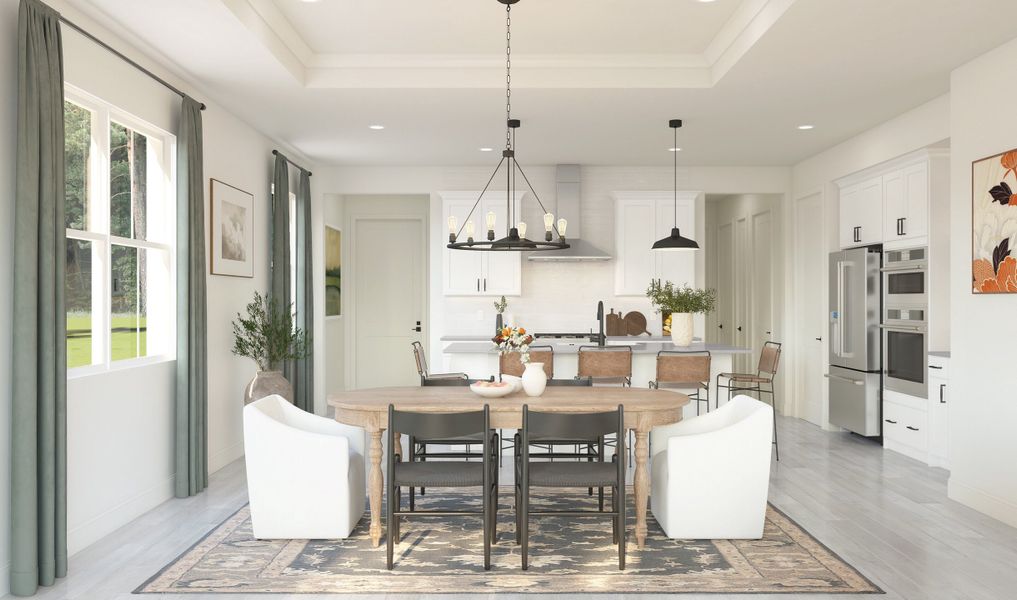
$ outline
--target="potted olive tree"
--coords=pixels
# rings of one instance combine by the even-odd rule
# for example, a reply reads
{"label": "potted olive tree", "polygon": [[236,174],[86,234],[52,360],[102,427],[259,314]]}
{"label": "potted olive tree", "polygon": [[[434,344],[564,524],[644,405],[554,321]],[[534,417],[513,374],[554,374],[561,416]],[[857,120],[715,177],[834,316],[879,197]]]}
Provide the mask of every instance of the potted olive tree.
{"label": "potted olive tree", "polygon": [[646,293],[657,312],[661,314],[666,327],[670,321],[670,332],[673,343],[678,346],[686,347],[691,344],[693,337],[693,314],[705,314],[713,311],[716,303],[716,292],[712,289],[694,289],[686,284],[681,287],[676,286],[668,280],[662,284],[657,281],[652,281]]}
{"label": "potted olive tree", "polygon": [[286,361],[304,358],[309,355],[310,345],[306,333],[293,325],[291,314],[274,299],[255,292],[254,300],[246,306],[246,316],[239,313],[233,323],[234,341],[233,354],[254,360],[258,368],[258,372],[245,389],[244,398],[245,404],[272,394],[277,394],[289,401],[293,401],[293,388],[280,370]]}

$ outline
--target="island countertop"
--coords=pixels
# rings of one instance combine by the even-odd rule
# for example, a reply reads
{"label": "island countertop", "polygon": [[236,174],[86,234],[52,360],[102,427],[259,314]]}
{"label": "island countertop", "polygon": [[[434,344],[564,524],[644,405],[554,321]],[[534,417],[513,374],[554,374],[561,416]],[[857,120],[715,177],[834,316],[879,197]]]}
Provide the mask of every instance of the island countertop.
{"label": "island countertop", "polygon": [[[686,347],[679,347],[664,338],[634,337],[608,337],[607,347],[631,347],[634,354],[656,354],[661,351],[676,351],[695,352],[708,351],[712,354],[722,355],[749,354],[753,351],[748,348],[719,344],[714,344],[698,342]],[[462,341],[449,343],[442,351],[447,354],[497,354],[497,350],[491,341]],[[551,337],[544,340],[538,340],[532,346],[550,346],[554,348],[554,352],[560,354],[577,354],[580,346],[592,346],[597,344],[590,343],[582,344],[557,341]]]}

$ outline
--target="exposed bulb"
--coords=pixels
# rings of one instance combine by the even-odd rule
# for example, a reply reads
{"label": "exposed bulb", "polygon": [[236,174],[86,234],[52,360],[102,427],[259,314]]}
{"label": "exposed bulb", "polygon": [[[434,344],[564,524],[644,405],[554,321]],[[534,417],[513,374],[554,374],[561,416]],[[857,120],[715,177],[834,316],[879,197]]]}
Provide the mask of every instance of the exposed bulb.
{"label": "exposed bulb", "polygon": [[496,219],[496,215],[493,211],[489,211],[486,216],[486,223],[488,231],[492,231],[495,229]]}
{"label": "exposed bulb", "polygon": [[558,232],[561,237],[565,237],[566,233],[567,225],[567,220],[563,218],[558,220],[557,225]]}
{"label": "exposed bulb", "polygon": [[519,222],[517,225],[518,234],[520,238],[525,238],[527,229],[527,226],[525,222]]}
{"label": "exposed bulb", "polygon": [[465,231],[468,239],[472,240],[474,236],[475,230],[475,226],[473,220],[468,220],[465,227]]}
{"label": "exposed bulb", "polygon": [[545,231],[549,232],[552,230],[554,223],[554,215],[551,213],[546,213],[543,217],[544,227],[545,225]]}
{"label": "exposed bulb", "polygon": [[449,234],[453,234],[457,233],[458,223],[456,217],[452,215],[448,217],[448,222]]}

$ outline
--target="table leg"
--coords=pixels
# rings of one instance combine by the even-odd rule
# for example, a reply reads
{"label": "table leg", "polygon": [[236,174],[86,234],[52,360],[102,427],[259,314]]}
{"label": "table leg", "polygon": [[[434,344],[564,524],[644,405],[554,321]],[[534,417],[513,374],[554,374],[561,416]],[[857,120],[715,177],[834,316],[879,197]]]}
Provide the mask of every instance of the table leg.
{"label": "table leg", "polygon": [[649,486],[648,459],[648,432],[636,430],[635,435],[636,439],[635,446],[635,457],[636,465],[634,477],[634,484],[636,515],[636,522],[635,533],[638,548],[643,548],[647,533],[647,509]]}
{"label": "table leg", "polygon": [[379,546],[382,536],[381,519],[383,488],[384,477],[381,466],[382,456],[382,430],[370,430],[370,439],[369,458],[370,462],[368,486],[370,511],[370,535],[374,546]]}

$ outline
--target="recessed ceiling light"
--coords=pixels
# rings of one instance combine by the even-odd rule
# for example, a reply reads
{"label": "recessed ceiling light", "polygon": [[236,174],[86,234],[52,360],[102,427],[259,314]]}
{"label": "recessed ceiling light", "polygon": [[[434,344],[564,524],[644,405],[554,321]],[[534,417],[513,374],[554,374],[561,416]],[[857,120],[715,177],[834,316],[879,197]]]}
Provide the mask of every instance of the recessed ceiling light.
{"label": "recessed ceiling light", "polygon": [[314,3],[319,2],[319,0],[301,0],[305,3]]}
{"label": "recessed ceiling light", "polygon": [[373,130],[381,130],[385,129],[385,125],[374,124],[376,125],[370,125],[369,128]]}
{"label": "recessed ceiling light", "polygon": [[[698,0],[698,2],[703,3],[711,3],[715,1],[716,0]],[[313,1],[317,1],[315,0],[310,0]],[[307,1],[309,0],[304,0]]]}
{"label": "recessed ceiling light", "polygon": [[677,147],[673,147],[669,148],[670,153],[671,152],[678,152],[682,151],[682,149]]}
{"label": "recessed ceiling light", "polygon": [[810,130],[814,129],[814,126],[809,124],[798,125],[797,129],[802,130]]}
{"label": "recessed ceiling light", "polygon": [[478,149],[480,150],[478,151],[485,152],[492,152],[493,150],[493,148],[489,147],[483,147]]}

